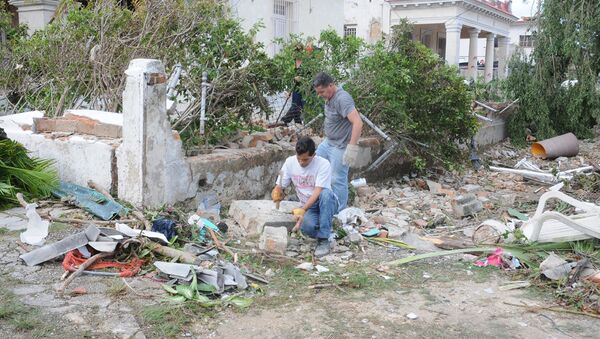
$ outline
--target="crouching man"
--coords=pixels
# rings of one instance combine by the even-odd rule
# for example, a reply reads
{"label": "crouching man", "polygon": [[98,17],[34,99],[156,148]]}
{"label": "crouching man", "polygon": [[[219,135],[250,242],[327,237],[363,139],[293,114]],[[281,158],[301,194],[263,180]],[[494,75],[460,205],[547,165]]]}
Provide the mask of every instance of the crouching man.
{"label": "crouching man", "polygon": [[338,201],[331,189],[331,169],[329,161],[315,154],[316,148],[314,141],[308,137],[301,137],[295,146],[296,155],[287,158],[282,168],[275,187],[272,192],[272,198],[275,203],[283,200],[283,190],[292,182],[294,186],[299,200],[303,208],[294,209],[293,213],[297,220],[293,232],[300,230],[306,235],[317,240],[317,245],[314,253],[316,257],[321,257],[329,253],[331,247],[330,240],[333,217],[338,209]]}

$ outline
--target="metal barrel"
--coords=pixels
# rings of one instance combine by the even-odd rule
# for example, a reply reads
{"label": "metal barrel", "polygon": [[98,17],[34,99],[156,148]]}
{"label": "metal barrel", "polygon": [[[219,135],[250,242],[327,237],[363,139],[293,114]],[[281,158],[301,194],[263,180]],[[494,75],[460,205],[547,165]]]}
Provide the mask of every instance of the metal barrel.
{"label": "metal barrel", "polygon": [[579,151],[579,146],[577,137],[572,133],[569,133],[534,143],[531,148],[532,155],[544,159],[552,159],[563,156],[566,157],[571,157],[577,155]]}

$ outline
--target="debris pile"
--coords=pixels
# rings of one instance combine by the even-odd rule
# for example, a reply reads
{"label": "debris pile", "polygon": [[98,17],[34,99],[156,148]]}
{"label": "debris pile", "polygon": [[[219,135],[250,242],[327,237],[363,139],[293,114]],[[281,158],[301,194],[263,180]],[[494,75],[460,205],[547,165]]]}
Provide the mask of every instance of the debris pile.
{"label": "debris pile", "polygon": [[[218,221],[220,205],[204,200],[197,212],[190,215],[187,224],[165,216],[157,216],[152,223],[152,231],[144,227],[150,224],[142,213],[130,226],[119,222],[118,217],[126,218],[129,212],[109,196],[95,190],[67,183],[62,183],[54,194],[61,197],[63,202],[72,203],[90,213],[114,225],[114,227],[101,227],[96,224],[103,221],[88,219],[84,230],[67,236],[56,242],[32,249],[22,246],[29,250],[20,256],[27,266],[34,266],[61,257],[65,273],[62,278],[63,284],[56,290],[61,296],[73,280],[81,274],[100,276],[133,277],[142,272],[154,272],[154,280],[162,281],[164,290],[169,294],[168,301],[181,301],[194,300],[204,306],[227,305],[248,306],[253,300],[239,293],[251,296],[253,291],[244,292],[252,285],[247,282],[246,275],[254,280],[267,283],[265,279],[239,267],[237,263],[238,257],[227,245],[230,239],[223,239],[227,234],[227,224]],[[36,233],[40,217],[36,212],[34,204],[26,204],[23,199],[23,204],[30,207],[30,223],[36,223],[21,234],[24,242],[31,245],[41,245],[47,232],[47,220],[42,220],[46,226],[45,234]],[[189,237],[183,244],[177,241],[181,237]],[[218,222],[216,226],[209,218]],[[230,256],[230,261],[223,256]],[[31,241],[33,235],[38,237]]]}

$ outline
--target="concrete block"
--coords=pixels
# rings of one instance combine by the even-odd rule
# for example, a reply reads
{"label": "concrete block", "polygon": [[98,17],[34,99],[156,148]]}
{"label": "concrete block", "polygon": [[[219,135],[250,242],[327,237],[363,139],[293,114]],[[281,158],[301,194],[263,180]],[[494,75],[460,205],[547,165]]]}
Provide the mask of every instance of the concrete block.
{"label": "concrete block", "polygon": [[277,227],[284,227],[290,231],[296,223],[291,213],[292,209],[301,207],[300,202],[282,201],[279,210],[275,209],[275,204],[269,200],[236,200],[231,203],[229,210],[229,215],[246,231],[248,236],[261,235],[266,226]]}
{"label": "concrete block", "polygon": [[265,226],[261,235],[259,245],[259,249],[263,250],[269,253],[275,253],[285,255],[287,247],[288,241],[288,229],[285,227],[279,227]]}
{"label": "concrete block", "polygon": [[470,194],[465,195],[461,195],[457,197],[452,201],[452,205],[454,214],[457,218],[461,218],[467,216],[475,214],[483,209],[483,205],[481,201],[477,199],[476,195]]}

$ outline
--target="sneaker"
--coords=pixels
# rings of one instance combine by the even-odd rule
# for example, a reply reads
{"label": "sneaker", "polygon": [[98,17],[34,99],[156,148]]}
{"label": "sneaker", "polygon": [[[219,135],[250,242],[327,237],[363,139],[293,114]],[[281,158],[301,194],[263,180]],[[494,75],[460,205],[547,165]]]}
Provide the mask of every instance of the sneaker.
{"label": "sneaker", "polygon": [[314,255],[317,257],[322,257],[330,253],[331,245],[329,239],[318,239],[316,249],[315,247]]}

